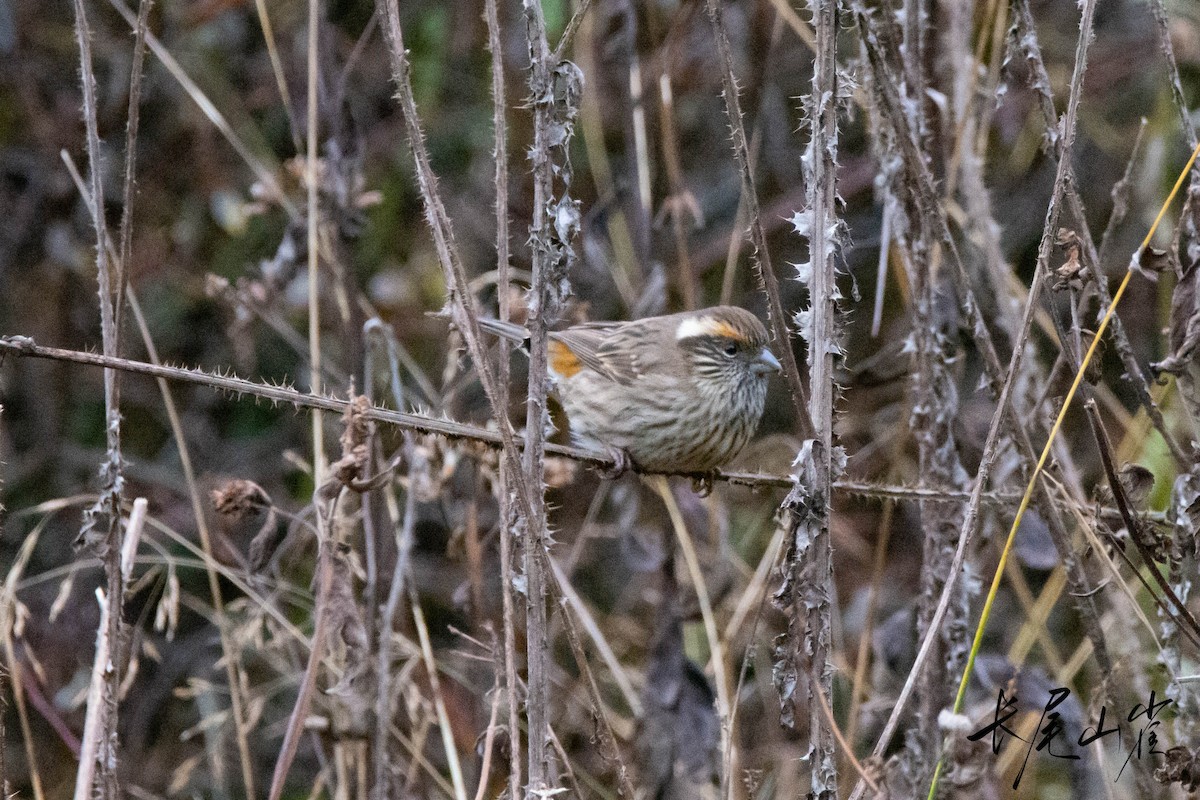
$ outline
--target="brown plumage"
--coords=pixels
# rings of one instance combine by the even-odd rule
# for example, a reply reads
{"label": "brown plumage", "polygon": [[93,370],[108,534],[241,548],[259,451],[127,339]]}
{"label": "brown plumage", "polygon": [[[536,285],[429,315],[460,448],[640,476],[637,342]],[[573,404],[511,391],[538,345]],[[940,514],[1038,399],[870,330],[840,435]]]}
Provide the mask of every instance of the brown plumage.
{"label": "brown plumage", "polygon": [[[757,317],[740,307],[720,306],[706,309],[626,322],[589,323],[549,333],[548,362],[557,394],[567,414],[573,439],[579,444],[611,452],[620,467],[632,465],[651,471],[707,472],[729,462],[751,438],[764,411],[768,374],[779,371],[779,363],[767,347],[769,335]],[[517,341],[525,341],[529,333],[519,326],[482,318],[479,323],[490,332]]]}

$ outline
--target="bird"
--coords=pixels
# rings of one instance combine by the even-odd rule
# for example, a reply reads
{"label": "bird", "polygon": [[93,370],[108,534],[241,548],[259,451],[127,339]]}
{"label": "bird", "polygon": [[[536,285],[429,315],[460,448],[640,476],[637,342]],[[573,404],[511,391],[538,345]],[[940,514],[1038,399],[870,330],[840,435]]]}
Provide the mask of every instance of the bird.
{"label": "bird", "polygon": [[[626,321],[585,323],[548,333],[547,360],[553,389],[566,414],[573,443],[606,452],[615,464],[604,476],[615,477],[630,469],[648,472],[708,474],[731,461],[752,437],[764,412],[770,374],[780,372],[780,362],[768,347],[768,333],[762,322],[751,312],[733,305],[716,307]],[[478,319],[482,329],[528,346],[529,331],[518,325],[489,318]]]}

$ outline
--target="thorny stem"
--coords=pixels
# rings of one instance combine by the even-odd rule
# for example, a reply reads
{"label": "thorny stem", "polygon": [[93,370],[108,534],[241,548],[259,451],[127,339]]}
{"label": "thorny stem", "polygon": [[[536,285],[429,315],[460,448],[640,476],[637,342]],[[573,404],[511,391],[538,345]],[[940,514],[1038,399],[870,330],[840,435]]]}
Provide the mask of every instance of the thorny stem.
{"label": "thorny stem", "polygon": [[[178,451],[203,553],[211,597],[221,643],[230,695],[230,707],[244,784],[248,798],[254,796],[253,769],[243,708],[239,661],[233,657],[234,645],[229,633],[218,576],[213,567],[213,549],[187,444],[180,419],[165,377],[160,375],[156,379]],[[151,337],[134,288],[127,284],[125,293],[152,366],[162,367],[157,350]],[[64,155],[67,168],[85,202],[92,203],[91,197],[72,159]],[[223,795],[225,786],[223,761],[214,763],[213,778]],[[116,257],[112,242],[108,241],[110,261]]]}
{"label": "thorny stem", "polygon": [[[919,448],[922,477],[940,485],[954,485],[962,473],[954,447],[951,426],[957,400],[945,362],[955,348],[945,317],[936,317],[939,280],[932,255],[939,244],[938,230],[919,201],[928,199],[909,187],[920,180],[914,163],[923,162],[924,154],[917,152],[913,131],[922,130],[926,74],[922,54],[922,36],[918,22],[923,11],[920,3],[906,3],[902,64],[898,64],[897,32],[894,25],[887,31],[887,48],[873,42],[864,17],[859,20],[871,66],[874,88],[881,97],[881,113],[891,128],[891,142],[884,127],[881,139],[904,154],[891,175],[891,195],[902,208],[896,240],[913,254],[907,260],[913,288],[912,323],[915,356],[913,388],[912,426]],[[922,701],[919,717],[919,747],[905,751],[906,771],[923,777],[934,769],[937,742],[936,709],[941,706],[945,683],[939,679],[958,656],[955,635],[963,630],[962,590],[954,591],[955,567],[948,565],[964,554],[961,535],[959,548],[953,551],[954,534],[962,524],[961,509],[935,504],[921,504],[925,554],[921,578],[921,602],[918,608],[918,630],[923,642],[916,666],[911,670],[900,699],[904,701],[915,686]],[[902,101],[893,77],[903,74],[907,97]],[[959,599],[949,625],[943,625],[953,598]],[[928,657],[939,643],[946,658],[935,660]]]}
{"label": "thorny stem", "polygon": [[808,462],[797,468],[798,485],[785,503],[795,517],[792,522],[794,540],[789,547],[790,562],[785,568],[791,573],[785,587],[790,586],[789,660],[798,660],[807,673],[808,695],[804,704],[794,694],[789,700],[798,710],[807,707],[809,733],[810,799],[834,800],[838,797],[833,722],[823,714],[820,698],[832,696],[831,635],[832,625],[831,602],[834,592],[830,527],[833,473],[833,436],[834,358],[839,352],[836,318],[836,184],[838,136],[836,90],[836,39],[838,31],[837,0],[811,0],[816,41],[811,94],[805,105],[812,130],[806,160],[807,205],[810,270],[811,333],[809,337],[810,393],[807,413],[816,431]]}
{"label": "thorny stem", "polygon": [[[1046,93],[1038,92],[1039,105],[1055,156],[1061,163],[1065,162],[1066,202],[1072,218],[1079,227],[1078,236],[1086,263],[1093,271],[1096,279],[1092,285],[1099,297],[1101,306],[1108,307],[1111,297],[1103,277],[1104,239],[1098,252],[1091,236],[1082,202],[1077,188],[1065,131],[1059,136],[1057,117],[1052,100]],[[1185,472],[1190,466],[1190,461],[1166,425],[1160,409],[1153,399],[1146,376],[1136,359],[1131,342],[1119,317],[1112,320],[1115,345],[1124,365],[1127,379],[1136,392],[1152,423],[1161,436],[1180,470]],[[1050,86],[1050,79],[1040,52],[1031,12],[1027,0],[1015,0],[1015,29],[1026,52],[1026,58],[1034,75],[1032,81],[1035,85]],[[1082,81],[1082,73],[1072,83],[1072,93],[1078,95],[1077,81]],[[1140,129],[1133,150],[1137,151],[1141,135]],[[1132,166],[1132,160],[1123,179],[1128,180]],[[1194,133],[1188,137],[1194,145]],[[1057,227],[1050,234],[1057,234]]]}
{"label": "thorny stem", "polygon": [[548,640],[544,565],[540,555],[547,545],[544,487],[544,443],[547,414],[547,345],[548,315],[554,312],[552,283],[563,266],[557,262],[548,224],[551,218],[554,172],[552,128],[555,102],[550,50],[540,0],[524,0],[524,10],[530,61],[529,85],[534,113],[534,136],[531,154],[534,192],[532,218],[529,229],[532,260],[532,281],[529,304],[530,358],[526,418],[524,465],[529,509],[524,521],[524,561],[526,584],[527,685],[526,710],[528,741],[526,798],[535,798],[557,783],[550,744],[549,702],[550,696],[547,670]]}
{"label": "thorny stem", "polygon": [[[494,142],[496,242],[498,279],[497,286],[499,318],[503,322],[510,320],[510,243],[508,209],[508,153],[506,116],[507,105],[497,0],[485,0],[485,17],[488,33],[488,45],[491,56]],[[509,739],[509,797],[519,798],[523,768],[521,755],[519,715],[519,683],[517,675],[512,543],[517,532],[513,528],[513,500],[509,487],[509,464],[502,460],[499,472],[501,587],[503,614],[504,665]],[[508,399],[510,378],[509,359],[510,342],[501,336],[499,343],[497,379],[501,398]]]}
{"label": "thorny stem", "polygon": [[[910,160],[896,176],[902,179],[891,190],[905,211],[899,243],[909,251],[905,262],[912,286],[911,320],[914,351],[910,422],[917,445],[921,481],[943,486],[961,486],[967,479],[956,446],[953,422],[961,409],[950,366],[962,351],[948,317],[939,313],[938,292],[954,283],[954,276],[939,268],[938,231],[929,214],[911,200],[921,195],[909,191],[904,182],[914,179],[915,170],[908,139],[915,138],[930,164],[944,162],[938,128],[930,126],[928,91],[932,86],[929,65],[933,42],[929,33],[932,3],[922,0],[905,0],[901,42],[902,64],[894,66],[896,74],[903,74],[903,111],[907,128],[913,134],[904,140]],[[922,503],[919,507],[923,537],[923,563],[916,617],[918,637],[933,636],[938,651],[917,677],[916,693],[919,698],[915,738],[919,745],[904,751],[905,769],[915,782],[924,782],[934,770],[941,744],[938,713],[947,703],[950,690],[948,676],[962,663],[966,635],[967,595],[962,583],[956,583],[946,614],[937,627],[930,625],[945,583],[962,523],[961,508],[941,503]],[[964,292],[968,282],[960,280]]]}
{"label": "thorny stem", "polygon": [[397,0],[377,0],[377,11],[384,20],[384,32],[392,65],[393,78],[416,168],[416,174],[426,217],[445,276],[454,323],[464,338],[498,427],[497,441],[502,444],[503,456],[510,471],[509,476],[521,513],[528,519],[531,507],[516,438],[507,419],[505,398],[501,394],[485,353],[476,304],[455,242],[450,220],[441,201],[418,115],[410,77],[411,68],[404,45]]}
{"label": "thorny stem", "polygon": [[131,67],[125,148],[122,206],[122,214],[119,231],[119,245],[116,275],[116,298],[114,311],[117,331],[120,331],[124,304],[122,300],[126,284],[125,276],[130,262],[132,247],[132,229],[135,183],[137,142],[139,129],[141,88],[145,55],[148,16],[154,0],[140,0],[135,32],[135,41]]}
{"label": "thorny stem", "polygon": [[[83,744],[94,748],[86,758],[99,761],[80,765],[81,776],[98,765],[97,787],[101,797],[116,799],[119,795],[116,767],[118,704],[122,673],[122,649],[121,628],[124,586],[119,562],[121,549],[121,498],[123,485],[119,401],[119,378],[116,370],[106,369],[104,373],[106,456],[100,470],[103,486],[100,501],[84,515],[84,543],[98,544],[93,527],[103,520],[106,527],[102,549],[107,585],[106,615],[101,619],[106,628],[97,641],[107,641],[110,652],[117,654],[105,672],[103,692],[95,697],[100,707],[90,708],[98,722],[92,733],[98,740]],[[93,220],[103,351],[110,358],[118,355],[119,331],[115,303],[119,296],[120,274],[116,274],[108,252],[108,236],[102,208],[103,189],[100,139],[98,129],[96,88],[91,49],[91,35],[83,0],[74,0],[75,32],[80,58],[84,117],[89,168],[89,192],[94,201],[88,205]]]}
{"label": "thorny stem", "polygon": [[1197,143],[1196,129],[1186,101],[1180,79],[1180,74],[1171,39],[1170,22],[1162,0],[1151,0],[1148,4],[1155,19],[1160,41],[1160,48],[1167,62],[1172,94],[1173,104],[1179,115],[1181,124],[1189,146],[1195,147]]}
{"label": "thorny stem", "polygon": [[[432,233],[449,292],[449,302],[455,324],[464,338],[499,430],[497,440],[501,445],[504,468],[504,494],[515,499],[520,520],[529,528],[544,531],[545,523],[541,451],[531,470],[536,481],[528,481],[522,466],[518,443],[508,419],[506,385],[498,385],[485,354],[475,300],[456,246],[450,220],[441,202],[419,120],[410,77],[410,67],[403,41],[397,0],[377,0],[377,11],[383,20],[397,98],[403,113],[407,136],[413,155],[427,222]],[[541,375],[540,391],[543,405],[545,396],[545,322],[532,327],[536,354],[540,340],[541,369],[539,373],[536,360],[530,370],[530,398],[537,396],[536,376]],[[527,580],[528,597],[539,609],[529,614],[545,614],[540,592],[543,588],[535,577]],[[541,415],[528,433],[541,448]],[[531,654],[537,652],[536,629],[530,628],[528,644]],[[529,707],[536,705],[537,714],[545,714],[545,705],[538,697]],[[533,682],[536,658],[530,657],[530,684]],[[515,743],[519,738],[519,730],[514,725],[510,735]],[[538,729],[529,719],[530,741]],[[516,685],[514,671],[509,673],[511,690]],[[542,213],[543,205],[535,204],[535,215]],[[513,620],[510,606],[505,619]],[[502,559],[509,555],[502,550]],[[534,573],[540,566],[533,564]]]}

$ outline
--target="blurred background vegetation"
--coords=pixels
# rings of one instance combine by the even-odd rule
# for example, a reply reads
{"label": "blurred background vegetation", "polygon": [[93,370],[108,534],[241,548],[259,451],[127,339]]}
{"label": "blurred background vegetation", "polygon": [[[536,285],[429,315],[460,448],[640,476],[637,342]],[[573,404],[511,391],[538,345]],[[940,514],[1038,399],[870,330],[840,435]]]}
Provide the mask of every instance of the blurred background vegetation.
{"label": "blurred background vegetation", "polygon": [[[267,570],[249,574],[246,551],[263,515],[234,520],[205,502],[236,652],[222,652],[196,542],[196,523],[161,394],[148,377],[122,379],[126,497],[145,496],[158,527],[148,531],[125,619],[133,626],[132,674],[120,711],[124,782],[130,797],[242,796],[222,657],[242,664],[259,790],[269,781],[306,652],[280,625],[310,626],[314,542],[285,515],[312,515],[311,436],[306,414],[189,385],[172,388],[204,497],[238,479],[257,483],[280,511],[288,536]],[[622,319],[730,301],[764,314],[751,266],[714,41],[702,2],[594,0],[570,53],[587,80],[570,155],[583,218],[569,319]],[[307,386],[307,290],[300,228],[156,55],[148,56],[142,105],[132,255],[126,269],[162,361]],[[24,710],[5,702],[5,768],[12,788],[30,797],[35,767],[45,796],[66,797],[72,788],[95,632],[99,561],[72,554],[81,510],[93,499],[105,446],[102,373],[65,363],[11,358],[0,373],[3,540],[8,662],[24,672]],[[438,310],[447,292],[425,220],[372,2],[333,0],[322,4],[322,152],[351,188],[336,220],[343,274],[322,277],[327,390],[345,397],[361,369],[361,341],[338,321],[339,302],[374,311],[395,333],[406,406],[486,425],[488,407]],[[69,3],[0,0],[0,330],[62,348],[97,349],[101,341],[91,220],[60,154],[86,165],[78,60]],[[693,718],[640,721],[614,675],[597,666],[607,713],[648,797],[710,796],[711,689],[698,674],[708,655],[688,579],[666,579],[668,522],[660,501],[631,477],[611,485],[568,462],[549,465],[554,551],[638,694],[662,659],[664,592],[678,592]],[[489,630],[501,630],[497,511],[490,486],[496,458],[470,446],[421,439],[429,473],[394,488],[419,495],[411,576],[432,637],[455,743],[473,792],[494,677]],[[1101,275],[1120,276],[1187,154],[1152,11],[1140,0],[1112,0],[1099,5],[1073,160],[1091,232],[1105,231],[1143,119],[1148,121],[1130,171],[1129,212],[1115,229]],[[871,333],[882,223],[869,114],[847,101],[842,118],[839,183],[846,221],[844,363],[837,429],[854,480],[914,486],[921,478],[908,421],[908,286],[895,262],[883,287],[881,329]],[[675,492],[699,551],[735,677],[747,665],[737,700],[743,797],[793,797],[806,782],[801,733],[781,730],[769,648],[785,621],[768,603],[778,539],[773,514],[784,492],[722,485],[703,501],[682,481]],[[923,561],[918,507],[842,491],[833,523],[837,607],[834,712],[866,752],[913,656],[912,606]],[[421,121],[465,263],[487,308],[496,305],[491,80],[482,3],[408,0],[400,7]],[[159,1],[150,14],[150,30],[294,203],[303,204],[297,145],[305,114],[305,3],[269,3],[292,115],[282,98],[253,2],[246,0]],[[812,81],[805,11],[780,0],[739,0],[723,5],[753,149],[756,186],[787,308],[801,309],[806,291],[788,265],[808,258],[788,219],[804,205],[802,97]],[[999,3],[978,2],[968,36],[983,65],[1002,64],[980,150],[1005,262],[1026,285],[1032,273],[1054,174],[1035,91],[989,42]],[[393,797],[452,797],[428,679],[409,614],[398,633]],[[119,220],[131,29],[108,2],[90,2],[108,219]],[[512,174],[508,198],[516,275],[530,269],[525,234],[533,210],[525,32],[518,3],[500,3]],[[613,766],[596,748],[591,707],[560,626],[554,626],[554,726],[583,796],[616,797]],[[362,786],[346,773],[365,734],[338,722],[337,697],[320,694],[288,788],[294,797]],[[1156,508],[1165,506],[1174,470],[1159,439],[1134,417],[1137,401],[1111,348],[1102,364],[1124,455],[1157,473]],[[1135,281],[1120,314],[1142,365],[1164,357],[1172,281]],[[1065,102],[1079,24],[1076,2],[1031,1],[1055,102]],[[783,381],[775,382],[761,430],[736,467],[785,475],[799,445]],[[953,427],[962,464],[973,471],[993,409],[970,358],[956,368],[962,407]],[[1200,4],[1170,0],[1164,9],[1188,107],[1200,89]],[[1036,756],[1019,797],[1082,796],[1080,779],[1060,762]],[[1052,546],[1034,529],[1017,551],[1026,585],[1039,591],[1056,563]],[[1029,612],[1006,588],[988,648],[1002,654]],[[1083,636],[1065,600],[1044,625],[1067,654]],[[960,796],[1009,796],[1010,775],[986,773]],[[545,0],[552,43],[575,10],[569,0]],[[858,34],[851,25],[839,44],[848,77],[861,69]],[[1090,442],[1078,436],[1083,484],[1100,480]],[[146,348],[130,323],[123,333],[123,355],[146,361]],[[513,359],[512,410],[523,404],[524,362]],[[1166,399],[1167,422],[1189,440],[1181,407]],[[1073,684],[1084,696],[1104,678],[1086,666]],[[668,754],[645,739],[654,722],[667,725]],[[995,508],[985,518],[985,542],[1011,518]],[[502,791],[507,758],[495,759],[490,798]],[[984,543],[976,559],[985,581],[996,556]],[[1128,774],[1110,788],[1117,797],[1139,791]],[[850,687],[864,656],[872,661],[859,693]],[[1153,658],[1140,653],[1146,685],[1155,685]],[[384,452],[399,446],[398,434],[382,430]],[[1056,353],[1039,339],[1045,369]],[[1002,477],[1015,492],[1019,469]]]}

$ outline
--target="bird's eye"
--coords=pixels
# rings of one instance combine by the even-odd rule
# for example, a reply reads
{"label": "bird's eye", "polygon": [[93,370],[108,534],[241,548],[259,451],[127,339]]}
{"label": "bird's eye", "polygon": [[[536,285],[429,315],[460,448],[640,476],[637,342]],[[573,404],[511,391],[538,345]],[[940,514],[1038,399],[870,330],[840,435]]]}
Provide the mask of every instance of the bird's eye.
{"label": "bird's eye", "polygon": [[736,355],[738,351],[738,347],[736,343],[730,342],[723,347],[723,351],[726,355],[731,357]]}

